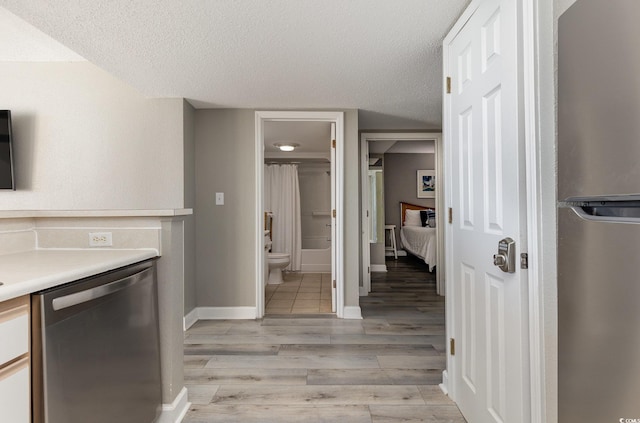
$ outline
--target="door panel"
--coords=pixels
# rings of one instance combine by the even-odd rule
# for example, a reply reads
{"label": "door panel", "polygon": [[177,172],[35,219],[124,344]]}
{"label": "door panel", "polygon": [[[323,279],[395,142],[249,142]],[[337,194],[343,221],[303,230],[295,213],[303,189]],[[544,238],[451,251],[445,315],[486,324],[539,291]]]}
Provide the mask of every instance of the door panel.
{"label": "door panel", "polygon": [[513,0],[481,0],[471,3],[475,9],[462,28],[448,44],[448,67],[452,80],[453,91],[445,100],[445,117],[450,122],[449,153],[451,190],[450,205],[453,210],[453,221],[448,230],[448,240],[452,257],[447,278],[452,284],[454,322],[453,333],[456,339],[456,354],[453,358],[455,370],[452,375],[456,402],[469,422],[491,422],[514,423],[523,422],[528,409],[527,344],[526,274],[518,268],[512,273],[504,273],[492,263],[501,238],[510,237],[516,242],[517,257],[526,241],[522,228],[525,216],[521,208],[525,182],[520,175],[524,158],[520,126],[517,36],[517,2]]}

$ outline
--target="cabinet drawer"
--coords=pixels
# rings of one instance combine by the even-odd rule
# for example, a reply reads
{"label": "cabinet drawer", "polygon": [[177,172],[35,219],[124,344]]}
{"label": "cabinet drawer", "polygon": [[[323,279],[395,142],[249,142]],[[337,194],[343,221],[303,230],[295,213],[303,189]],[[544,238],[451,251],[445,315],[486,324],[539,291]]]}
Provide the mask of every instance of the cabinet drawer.
{"label": "cabinet drawer", "polygon": [[8,362],[28,352],[29,348],[29,307],[27,297],[21,298],[0,303],[0,369]]}
{"label": "cabinet drawer", "polygon": [[27,356],[18,361],[6,366],[0,370],[0,408],[2,416],[2,421],[17,423],[28,423],[31,421],[30,408],[30,383],[29,360]]}

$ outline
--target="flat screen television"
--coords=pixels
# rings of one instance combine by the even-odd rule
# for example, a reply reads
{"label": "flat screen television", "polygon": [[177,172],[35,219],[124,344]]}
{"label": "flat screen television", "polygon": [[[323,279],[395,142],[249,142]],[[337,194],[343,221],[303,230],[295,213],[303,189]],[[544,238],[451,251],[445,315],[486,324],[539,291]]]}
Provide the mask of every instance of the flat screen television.
{"label": "flat screen television", "polygon": [[11,112],[8,110],[0,110],[0,189],[6,189],[15,190],[13,158],[12,134],[11,125]]}

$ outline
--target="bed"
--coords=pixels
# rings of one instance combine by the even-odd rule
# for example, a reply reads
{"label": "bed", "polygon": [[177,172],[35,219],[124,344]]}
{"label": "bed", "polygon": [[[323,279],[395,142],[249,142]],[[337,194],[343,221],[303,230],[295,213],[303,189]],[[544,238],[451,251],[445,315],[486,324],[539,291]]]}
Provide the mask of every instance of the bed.
{"label": "bed", "polygon": [[[404,202],[400,202],[400,209],[402,222],[400,232],[400,240],[403,249],[421,259],[428,265],[429,271],[433,271],[437,261],[437,240],[435,224],[435,209],[412,204]],[[427,226],[430,222],[434,227]],[[422,215],[419,211],[423,211]]]}

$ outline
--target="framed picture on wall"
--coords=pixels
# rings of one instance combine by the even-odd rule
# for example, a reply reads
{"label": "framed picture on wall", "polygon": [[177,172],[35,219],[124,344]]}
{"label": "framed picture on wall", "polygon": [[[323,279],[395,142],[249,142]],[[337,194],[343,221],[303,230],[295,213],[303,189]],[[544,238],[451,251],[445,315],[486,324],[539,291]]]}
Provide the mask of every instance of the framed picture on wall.
{"label": "framed picture on wall", "polygon": [[417,170],[417,198],[435,198],[435,170]]}

